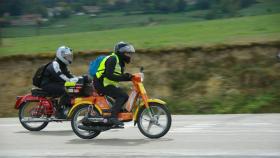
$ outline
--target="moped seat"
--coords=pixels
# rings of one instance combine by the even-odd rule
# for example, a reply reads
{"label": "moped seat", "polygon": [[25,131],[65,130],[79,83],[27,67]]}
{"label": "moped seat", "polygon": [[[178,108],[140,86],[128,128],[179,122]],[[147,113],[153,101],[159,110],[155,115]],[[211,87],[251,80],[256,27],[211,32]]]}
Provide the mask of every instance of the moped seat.
{"label": "moped seat", "polygon": [[45,97],[57,97],[55,96],[51,94],[50,94],[42,89],[38,88],[33,88],[31,91],[32,96]]}

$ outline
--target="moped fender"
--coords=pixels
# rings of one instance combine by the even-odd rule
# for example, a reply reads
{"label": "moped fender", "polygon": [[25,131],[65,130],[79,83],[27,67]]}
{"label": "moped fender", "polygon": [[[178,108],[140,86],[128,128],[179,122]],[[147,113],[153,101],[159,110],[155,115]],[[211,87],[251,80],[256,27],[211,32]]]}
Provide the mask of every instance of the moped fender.
{"label": "moped fender", "polygon": [[[148,99],[148,103],[158,103],[164,105],[166,105],[166,102],[162,101],[164,100],[158,99]],[[143,103],[142,101],[141,106],[144,106],[144,102]]]}
{"label": "moped fender", "polygon": [[[87,105],[93,105],[93,101],[92,99],[94,98],[88,98],[84,99],[82,98],[79,98],[75,99],[75,104],[73,105],[68,113],[67,117],[70,118],[72,117],[72,115],[76,108],[80,107],[78,106]],[[102,110],[97,106],[94,107],[101,113],[99,114],[102,114]]]}
{"label": "moped fender", "polygon": [[17,109],[19,109],[20,106],[23,102],[23,98],[26,96],[17,96],[15,106],[14,108]]}
{"label": "moped fender", "polygon": [[18,96],[15,104],[15,109],[19,109],[22,104],[23,103],[27,101],[32,101],[47,100],[45,98],[36,96],[32,96],[31,94],[28,94],[24,96]]}
{"label": "moped fender", "polygon": [[73,105],[68,113],[67,117],[70,118],[77,107],[78,108],[80,106],[87,104],[90,104],[91,106],[92,102],[88,101],[82,101],[80,102],[79,102]]}
{"label": "moped fender", "polygon": [[[143,105],[144,107],[144,102],[142,102],[141,101],[140,106],[138,106],[134,113],[133,119],[135,122],[136,123],[139,111],[139,110]],[[148,103],[159,103],[161,105],[166,105],[166,102],[163,101],[159,99],[148,99]]]}

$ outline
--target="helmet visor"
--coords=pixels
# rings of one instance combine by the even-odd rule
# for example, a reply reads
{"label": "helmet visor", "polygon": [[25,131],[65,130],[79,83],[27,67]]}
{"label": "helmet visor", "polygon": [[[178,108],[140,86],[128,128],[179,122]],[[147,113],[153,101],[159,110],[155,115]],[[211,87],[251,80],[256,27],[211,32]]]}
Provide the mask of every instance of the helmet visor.
{"label": "helmet visor", "polygon": [[131,45],[127,45],[127,46],[120,48],[120,50],[119,51],[123,53],[135,53],[135,50],[133,46]]}
{"label": "helmet visor", "polygon": [[62,57],[66,60],[71,64],[73,60],[73,55],[71,51],[63,51],[62,53]]}
{"label": "helmet visor", "polygon": [[69,63],[72,63],[73,59],[73,55],[72,54],[70,55],[66,55],[65,58],[68,62],[69,60]]}

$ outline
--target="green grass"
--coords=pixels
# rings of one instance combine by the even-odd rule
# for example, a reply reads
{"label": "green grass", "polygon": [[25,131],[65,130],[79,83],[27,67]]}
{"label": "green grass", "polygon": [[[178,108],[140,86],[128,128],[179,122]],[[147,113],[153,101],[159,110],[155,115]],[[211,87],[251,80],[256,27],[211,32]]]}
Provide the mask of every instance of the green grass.
{"label": "green grass", "polygon": [[76,51],[98,50],[111,49],[116,42],[122,40],[131,42],[138,48],[158,48],[167,47],[192,46],[214,44],[223,44],[242,43],[258,41],[280,40],[280,14],[275,14],[273,15],[257,16],[237,18],[188,23],[157,26],[151,26],[120,29],[100,31],[77,33],[58,35],[40,36],[17,38],[7,38],[3,39],[3,45],[0,49],[1,55],[23,54],[49,52],[54,52],[59,45],[67,45],[71,47]]}
{"label": "green grass", "polygon": [[[199,21],[204,20],[200,17],[192,17],[202,13],[194,12],[190,13],[182,13],[160,14],[149,14],[129,15],[125,15],[118,13],[111,14],[109,15],[105,14],[95,17],[91,17],[88,15],[80,15],[82,16],[72,15],[70,18],[57,20],[52,22],[48,25],[40,28],[40,35],[60,34],[71,33],[84,32],[106,30],[115,29],[119,28],[138,27],[153,25],[172,24],[177,23]],[[36,26],[22,26],[20,27],[13,27],[3,28],[3,37],[16,37],[33,36],[37,36],[37,30]]]}
{"label": "green grass", "polygon": [[[195,11],[189,11],[181,13],[159,14],[147,14],[127,15],[121,12],[117,12],[103,13],[95,17],[91,17],[87,15],[77,16],[78,15],[73,15],[66,19],[61,19],[49,22],[49,24],[44,26],[40,28],[39,33],[41,35],[52,35],[72,33],[106,30],[124,28],[149,26],[154,25],[158,26],[168,24],[189,23],[199,21],[204,21],[206,16],[209,11],[207,10],[197,10]],[[252,16],[259,15],[280,13],[280,0],[257,0],[259,2],[247,8],[238,11],[236,16]],[[10,27],[2,29],[2,34],[4,38],[14,38],[30,36],[36,36],[38,32],[36,26],[20,26],[16,27]]]}
{"label": "green grass", "polygon": [[245,16],[260,15],[268,14],[279,13],[280,11],[280,1],[278,0],[258,0],[258,3],[255,4],[247,8],[240,10],[239,13],[241,16]]}

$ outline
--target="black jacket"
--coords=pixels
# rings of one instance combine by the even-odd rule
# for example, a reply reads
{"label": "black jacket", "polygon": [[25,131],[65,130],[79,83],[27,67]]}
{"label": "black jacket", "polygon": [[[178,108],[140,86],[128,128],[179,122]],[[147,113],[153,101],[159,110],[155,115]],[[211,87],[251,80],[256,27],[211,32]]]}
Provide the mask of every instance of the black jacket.
{"label": "black jacket", "polygon": [[119,82],[124,81],[130,81],[131,79],[128,75],[124,73],[125,68],[125,64],[124,61],[119,58],[119,64],[121,68],[121,74],[114,74],[114,72],[117,62],[117,60],[115,56],[110,56],[105,63],[105,69],[104,73],[100,79],[98,79],[95,75],[94,79],[94,83],[96,88],[101,86],[102,88],[103,86],[103,78],[105,77],[109,79],[110,80]]}
{"label": "black jacket", "polygon": [[41,85],[43,86],[49,83],[63,83],[70,80],[70,78],[72,78],[74,77],[70,72],[67,67],[64,63],[57,59],[56,58],[53,62],[48,65],[43,75],[43,77]]}
{"label": "black jacket", "polygon": [[118,75],[114,74],[114,70],[116,66],[117,62],[117,60],[115,56],[112,56],[108,58],[105,64],[105,71],[103,75],[105,77],[113,81],[119,81],[117,82],[124,81],[129,81],[129,80],[125,74],[124,73],[125,68],[125,64],[120,58],[119,60],[119,64],[121,68],[121,74]]}

